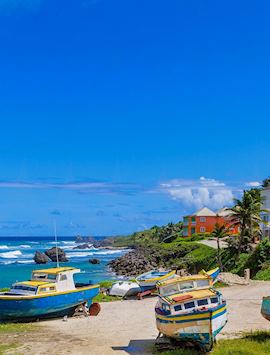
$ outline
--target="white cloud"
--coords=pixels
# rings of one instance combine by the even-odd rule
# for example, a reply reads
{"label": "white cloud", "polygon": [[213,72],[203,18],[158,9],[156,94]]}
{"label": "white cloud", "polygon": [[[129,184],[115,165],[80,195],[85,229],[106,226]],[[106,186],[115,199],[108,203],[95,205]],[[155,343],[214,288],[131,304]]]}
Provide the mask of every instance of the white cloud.
{"label": "white cloud", "polygon": [[250,181],[252,182],[247,182],[245,185],[248,187],[257,187],[261,186],[261,183],[256,181]]}
{"label": "white cloud", "polygon": [[198,180],[190,180],[176,179],[165,182],[160,185],[161,190],[167,193],[172,199],[177,200],[181,202],[185,205],[190,207],[199,208],[206,206],[210,208],[219,208],[231,204],[234,196],[233,193],[233,189],[229,187],[224,183],[217,180],[202,177]]}

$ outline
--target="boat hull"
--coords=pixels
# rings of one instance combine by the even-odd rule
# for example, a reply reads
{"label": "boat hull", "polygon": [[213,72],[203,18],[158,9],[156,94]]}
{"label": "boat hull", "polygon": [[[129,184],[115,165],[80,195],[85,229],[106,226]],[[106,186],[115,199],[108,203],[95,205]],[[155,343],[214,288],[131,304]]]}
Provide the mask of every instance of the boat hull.
{"label": "boat hull", "polygon": [[261,313],[263,317],[269,321],[270,321],[270,298],[269,296],[267,297],[263,297],[261,308]]}
{"label": "boat hull", "polygon": [[113,296],[116,296],[125,297],[137,295],[141,290],[140,286],[136,283],[135,282],[123,281],[119,281],[121,282],[114,283],[109,291],[109,294]]}
{"label": "boat hull", "polygon": [[156,287],[157,282],[161,281],[165,281],[175,277],[175,271],[173,271],[159,277],[154,277],[154,276],[151,278],[140,279],[140,277],[137,278],[137,281],[142,291],[142,292],[155,289]]}
{"label": "boat hull", "polygon": [[29,321],[37,319],[57,317],[73,314],[75,310],[79,305],[87,302],[89,306],[92,304],[92,300],[99,292],[99,286],[92,286],[90,287],[79,290],[77,289],[72,291],[38,296],[40,295],[28,296],[10,296],[0,295],[0,321]]}
{"label": "boat hull", "polygon": [[156,322],[159,332],[170,338],[176,339],[181,342],[192,342],[199,345],[204,351],[211,351],[216,336],[223,328],[227,322],[227,314],[226,305],[224,303],[210,311],[193,312],[189,315],[174,315],[170,316],[160,315],[156,310]]}

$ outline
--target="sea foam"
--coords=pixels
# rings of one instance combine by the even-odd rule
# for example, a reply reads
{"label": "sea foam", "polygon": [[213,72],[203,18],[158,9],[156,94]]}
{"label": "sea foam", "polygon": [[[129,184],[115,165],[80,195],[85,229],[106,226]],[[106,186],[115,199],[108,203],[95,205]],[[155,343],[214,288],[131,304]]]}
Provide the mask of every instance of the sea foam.
{"label": "sea foam", "polygon": [[0,250],[5,250],[10,248],[6,245],[0,245]]}
{"label": "sea foam", "polygon": [[0,253],[0,257],[3,258],[12,259],[17,258],[22,255],[21,251],[20,250],[16,250],[14,251],[7,252],[3,253]]}

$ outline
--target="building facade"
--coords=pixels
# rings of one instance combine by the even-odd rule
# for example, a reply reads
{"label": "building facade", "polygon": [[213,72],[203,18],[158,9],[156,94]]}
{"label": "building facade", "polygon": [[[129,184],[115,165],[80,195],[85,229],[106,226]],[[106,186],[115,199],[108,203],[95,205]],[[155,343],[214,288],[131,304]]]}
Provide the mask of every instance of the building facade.
{"label": "building facade", "polygon": [[262,218],[265,223],[262,226],[262,233],[263,237],[267,237],[270,238],[270,187],[267,187],[262,190],[263,204],[263,209],[265,210],[269,210],[269,212],[263,212],[262,214]]}
{"label": "building facade", "polygon": [[221,209],[215,212],[206,207],[205,207],[191,215],[184,217],[183,222],[183,237],[190,237],[194,234],[203,233],[212,233],[216,224],[223,225],[229,228],[231,235],[239,233],[238,227],[231,227],[230,223],[230,219],[228,217],[229,214],[226,208]]}

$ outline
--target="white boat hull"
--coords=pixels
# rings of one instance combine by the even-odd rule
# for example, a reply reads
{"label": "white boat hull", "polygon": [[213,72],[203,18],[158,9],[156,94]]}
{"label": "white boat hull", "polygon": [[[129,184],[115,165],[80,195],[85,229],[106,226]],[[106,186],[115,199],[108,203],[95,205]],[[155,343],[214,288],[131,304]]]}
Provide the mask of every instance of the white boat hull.
{"label": "white boat hull", "polygon": [[109,294],[113,296],[125,297],[130,296],[137,295],[141,290],[140,286],[135,282],[124,281],[120,281],[113,284],[109,291]]}

